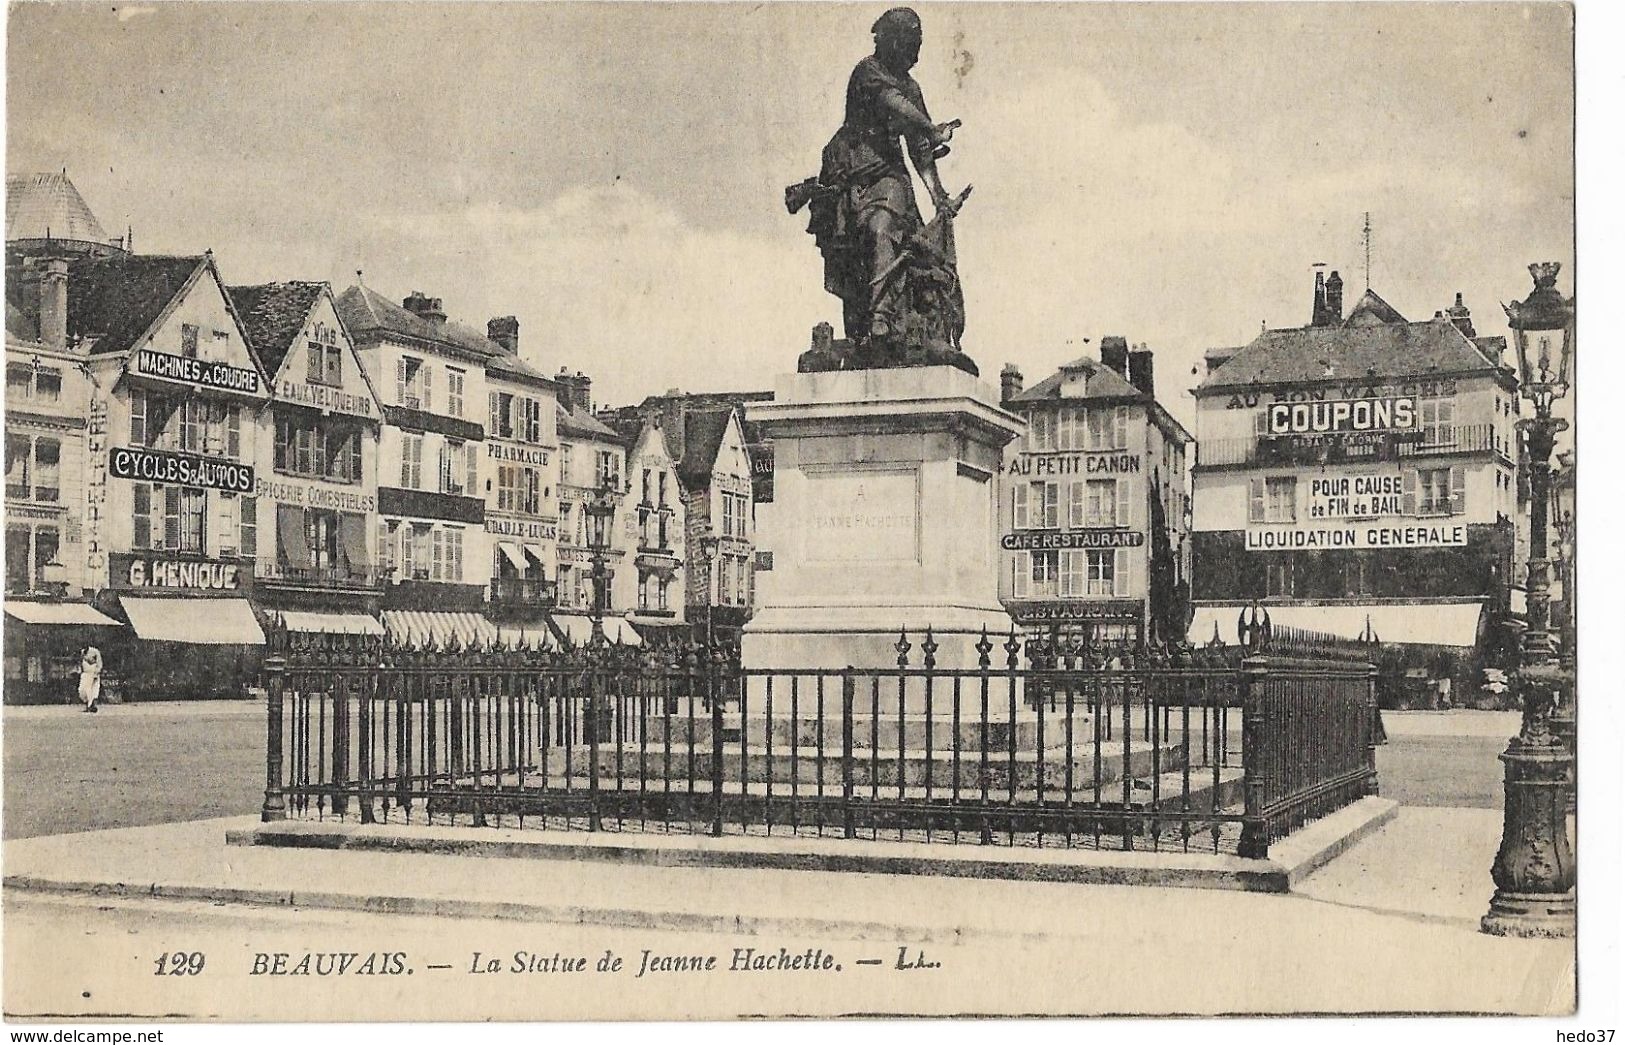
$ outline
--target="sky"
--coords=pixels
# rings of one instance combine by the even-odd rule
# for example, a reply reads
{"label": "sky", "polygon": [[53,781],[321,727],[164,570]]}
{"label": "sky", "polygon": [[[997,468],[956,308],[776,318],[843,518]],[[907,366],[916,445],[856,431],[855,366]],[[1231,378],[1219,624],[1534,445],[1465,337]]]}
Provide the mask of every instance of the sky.
{"label": "sky", "polygon": [[[415,290],[442,298],[449,315],[480,328],[493,315],[519,316],[522,354],[552,373],[563,365],[590,373],[598,402],[615,406],[668,390],[764,389],[793,366],[819,320],[840,324],[805,217],[784,211],[782,187],[810,175],[841,118],[844,84],[884,4],[160,4],[149,6],[15,3],[7,17],[7,171],[66,170],[111,235],[131,226],[141,253],[213,252],[229,283],[325,278],[339,291],[357,280],[397,301]],[[1245,345],[1261,328],[1307,323],[1316,261],[1342,271],[1349,306],[1366,286],[1362,224],[1372,216],[1370,285],[1410,319],[1428,318],[1462,292],[1481,334],[1507,333],[1499,304],[1529,292],[1528,261],[1561,260],[1573,288],[1573,107],[1571,9],[1559,4],[1280,4],[919,5],[926,40],[916,75],[935,119],[964,121],[940,170],[950,190],[976,186],[956,226],[967,313],[966,349],[990,381],[1011,361],[1034,383],[1115,333],[1155,350],[1159,397],[1189,425],[1194,368],[1208,347]]]}

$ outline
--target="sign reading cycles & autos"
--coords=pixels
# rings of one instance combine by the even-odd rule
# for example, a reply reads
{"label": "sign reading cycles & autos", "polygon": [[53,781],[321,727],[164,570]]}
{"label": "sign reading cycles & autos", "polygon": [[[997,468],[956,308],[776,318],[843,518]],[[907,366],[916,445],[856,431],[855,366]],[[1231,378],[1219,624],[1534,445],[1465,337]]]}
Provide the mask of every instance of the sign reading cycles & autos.
{"label": "sign reading cycles & autos", "polygon": [[207,459],[190,455],[143,449],[116,447],[109,452],[109,473],[113,478],[225,490],[247,494],[254,490],[254,470],[252,466],[233,461]]}

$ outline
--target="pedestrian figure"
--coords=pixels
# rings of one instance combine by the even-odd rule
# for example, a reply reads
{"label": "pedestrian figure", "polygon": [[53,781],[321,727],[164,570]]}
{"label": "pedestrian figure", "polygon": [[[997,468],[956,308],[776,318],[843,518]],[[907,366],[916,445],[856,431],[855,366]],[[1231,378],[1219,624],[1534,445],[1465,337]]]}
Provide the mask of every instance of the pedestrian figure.
{"label": "pedestrian figure", "polygon": [[97,647],[88,644],[82,652],[80,666],[79,696],[84,705],[83,711],[87,713],[97,713],[101,687],[101,677],[103,669],[102,655]]}

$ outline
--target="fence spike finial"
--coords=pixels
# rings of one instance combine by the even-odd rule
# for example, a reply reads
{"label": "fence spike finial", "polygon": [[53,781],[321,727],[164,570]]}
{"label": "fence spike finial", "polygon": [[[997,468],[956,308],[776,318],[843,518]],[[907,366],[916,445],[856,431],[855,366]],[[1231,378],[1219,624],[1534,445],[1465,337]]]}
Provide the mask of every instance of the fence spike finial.
{"label": "fence spike finial", "polygon": [[921,644],[921,648],[924,660],[924,666],[927,670],[934,669],[936,665],[936,653],[940,647],[934,639],[933,627],[928,623],[924,640]]}
{"label": "fence spike finial", "polygon": [[978,654],[978,666],[984,670],[990,667],[990,655],[993,645],[987,634],[987,629],[984,622],[979,640],[974,647]]}
{"label": "fence spike finial", "polygon": [[1019,666],[1019,654],[1021,646],[1014,623],[1012,623],[1007,640],[1002,644],[1007,656],[1007,668],[1014,670]]}
{"label": "fence spike finial", "polygon": [[908,640],[906,626],[900,629],[898,641],[894,645],[897,655],[897,666],[901,669],[908,667],[908,655],[912,647]]}

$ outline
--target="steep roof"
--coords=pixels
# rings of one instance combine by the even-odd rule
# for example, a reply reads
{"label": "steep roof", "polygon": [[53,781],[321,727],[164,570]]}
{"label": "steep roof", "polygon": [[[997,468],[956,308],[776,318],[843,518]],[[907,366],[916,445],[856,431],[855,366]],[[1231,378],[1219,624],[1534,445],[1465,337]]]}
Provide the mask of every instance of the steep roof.
{"label": "steep roof", "polygon": [[724,438],[734,411],[730,409],[707,409],[688,412],[685,423],[685,444],[684,453],[678,465],[679,478],[688,486],[700,486],[709,482]]}
{"label": "steep roof", "polygon": [[[117,255],[108,257],[79,259],[70,263],[68,279],[68,337],[95,339],[92,354],[110,354],[127,351],[208,262],[207,256]],[[7,280],[8,328],[20,336],[38,337],[40,307],[38,281],[34,279]]]}
{"label": "steep roof", "polygon": [[227,289],[237,310],[252,347],[269,375],[277,375],[293,343],[303,329],[312,308],[325,288],[324,282],[290,282],[231,287]]}
{"label": "steep roof", "polygon": [[1115,371],[1093,358],[1084,356],[1063,365],[1056,373],[1013,396],[1009,402],[1031,402],[1059,397],[1061,387],[1068,374],[1082,370],[1087,376],[1083,395],[1069,398],[1094,399],[1151,399]]}
{"label": "steep roof", "polygon": [[488,373],[523,381],[553,387],[557,386],[556,380],[493,342],[497,351],[487,358],[486,368]]}
{"label": "steep roof", "polygon": [[1376,324],[1400,324],[1408,322],[1400,313],[1380,297],[1373,289],[1367,289],[1341,325],[1348,327]]}
{"label": "steep roof", "polygon": [[1198,390],[1258,384],[1305,383],[1339,379],[1390,378],[1498,370],[1449,319],[1436,318],[1422,322],[1387,323],[1367,326],[1313,327],[1266,331],[1202,381]]}
{"label": "steep roof", "polygon": [[367,333],[394,334],[422,341],[441,344],[456,350],[487,357],[505,353],[502,348],[479,331],[455,321],[434,322],[423,318],[366,287],[350,286],[338,297],[336,303],[340,316],[353,337],[360,339]]}
{"label": "steep roof", "polygon": [[561,435],[571,435],[598,441],[606,441],[622,444],[626,441],[621,434],[587,412],[573,406],[567,407],[561,402],[557,404],[556,414],[558,430]]}
{"label": "steep roof", "polygon": [[104,244],[109,243],[108,236],[65,172],[8,175],[6,181],[6,241],[55,239],[84,241]]}

